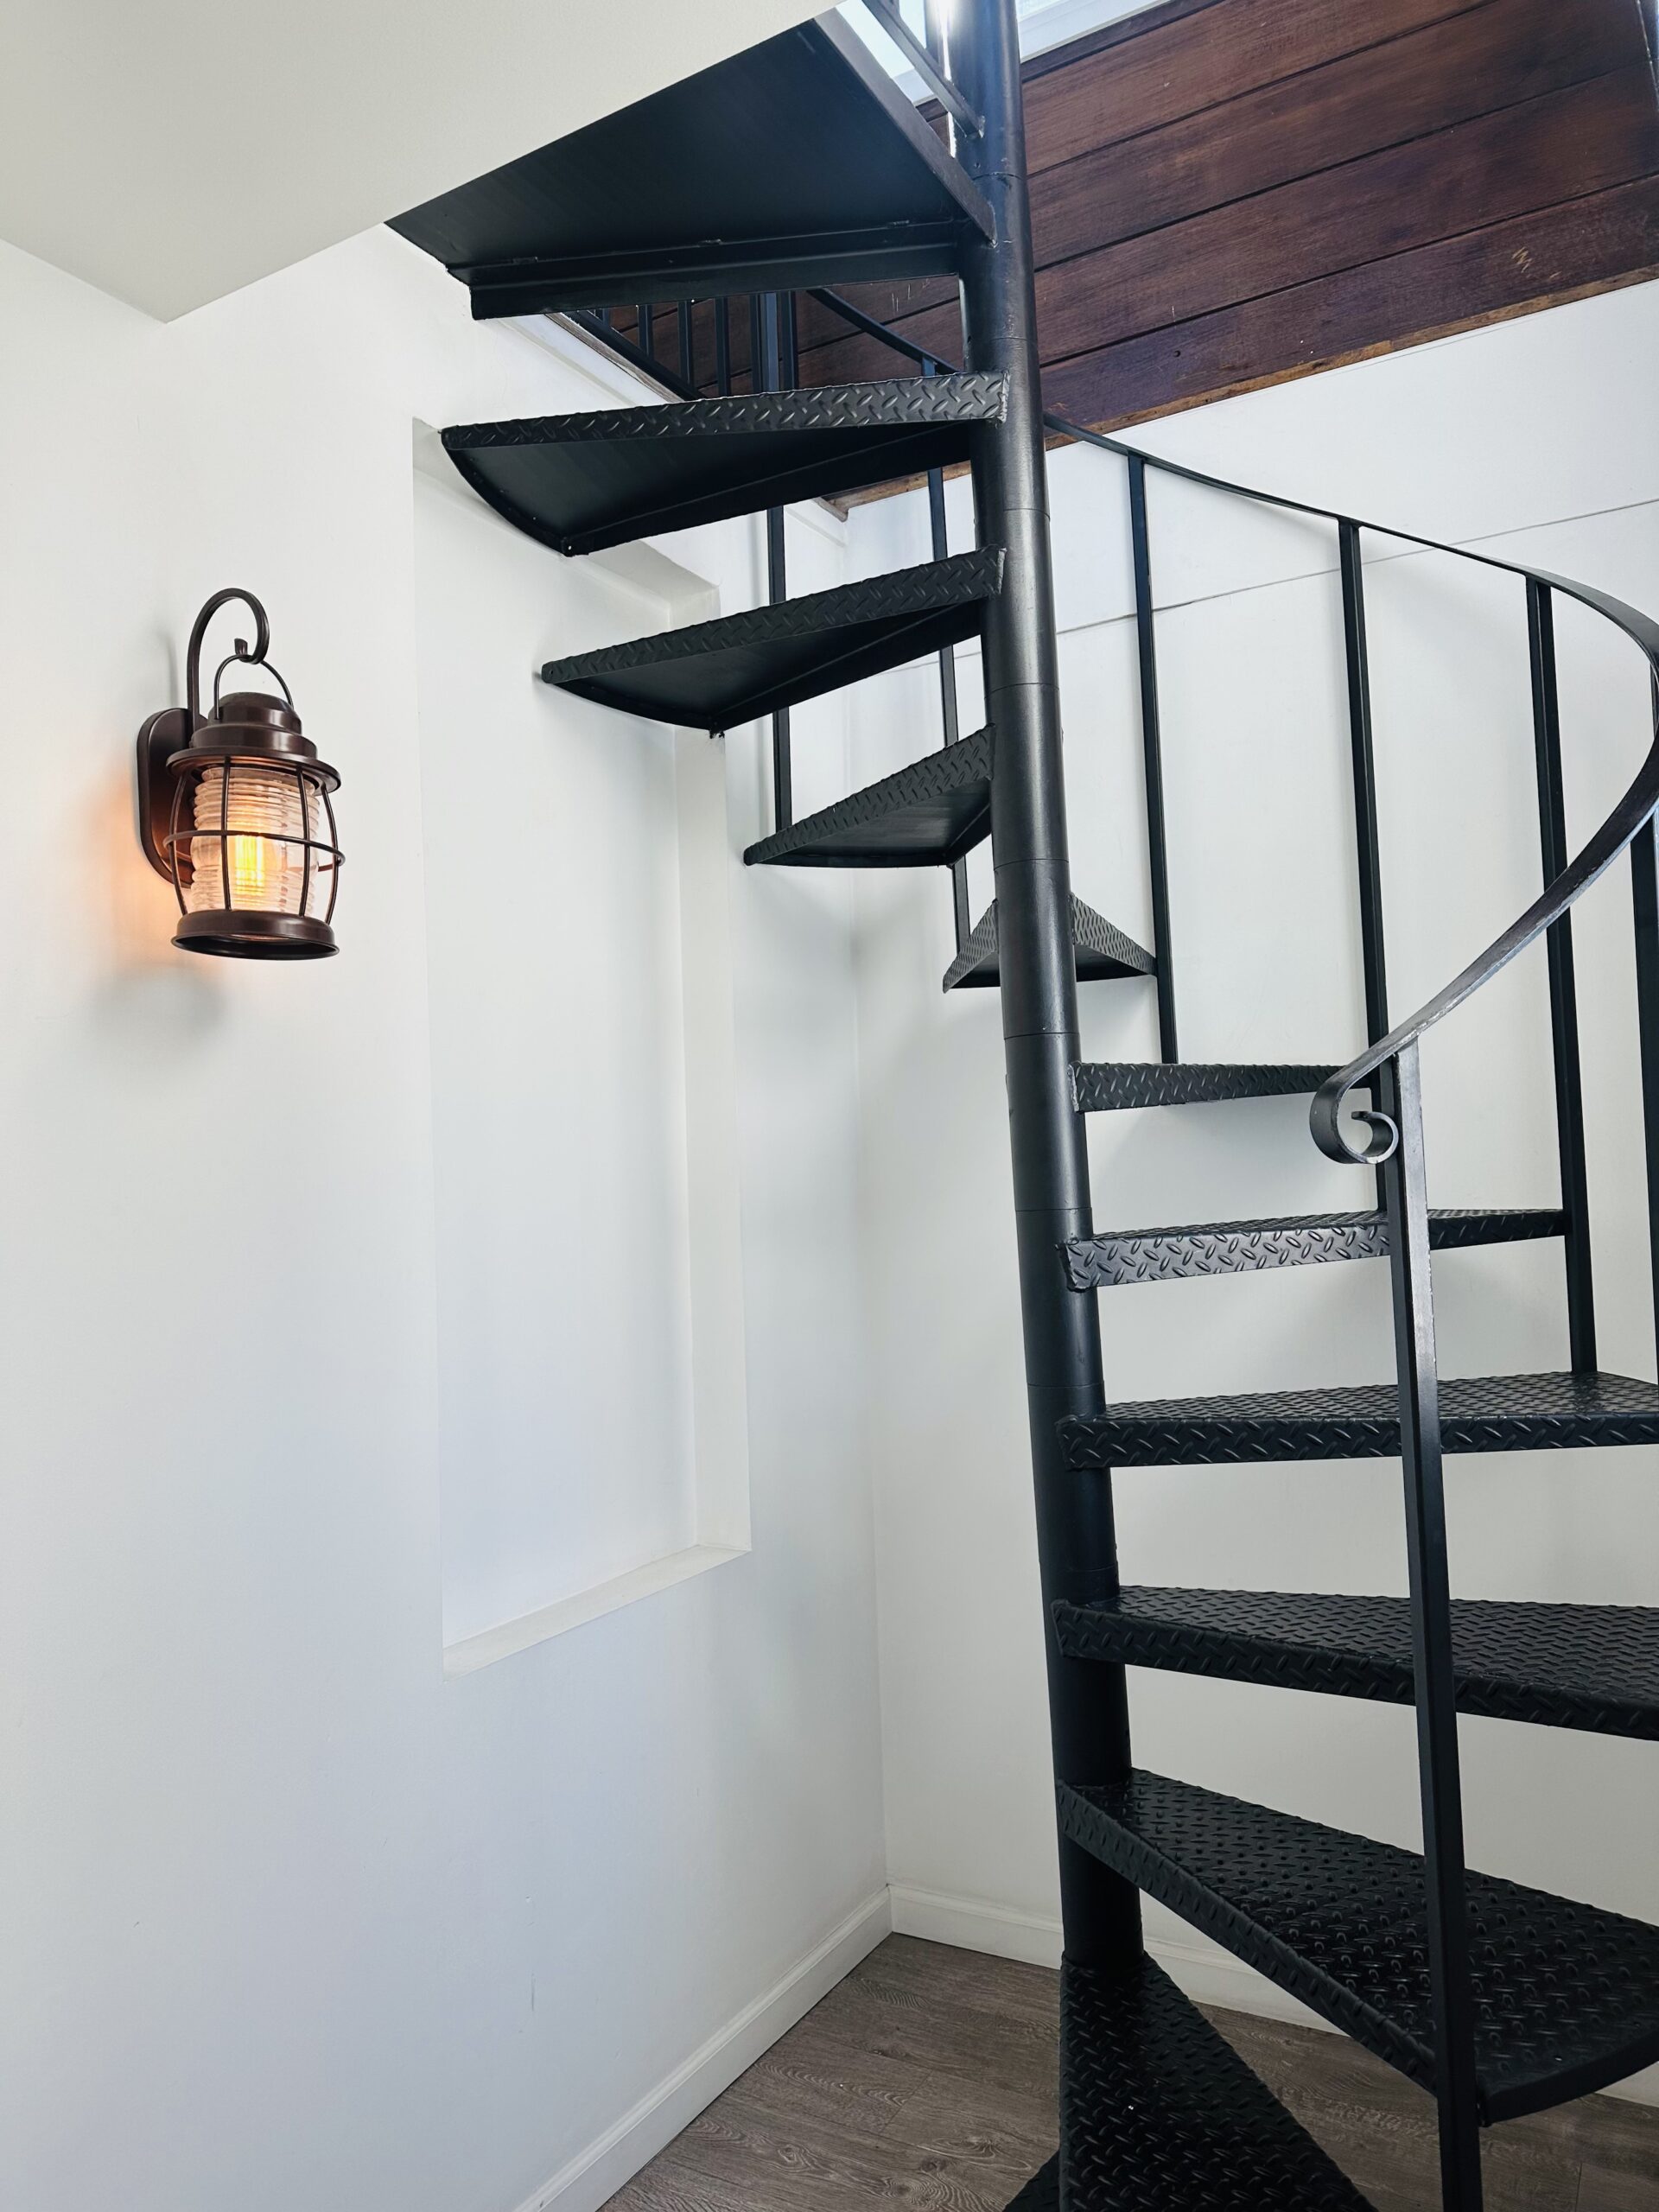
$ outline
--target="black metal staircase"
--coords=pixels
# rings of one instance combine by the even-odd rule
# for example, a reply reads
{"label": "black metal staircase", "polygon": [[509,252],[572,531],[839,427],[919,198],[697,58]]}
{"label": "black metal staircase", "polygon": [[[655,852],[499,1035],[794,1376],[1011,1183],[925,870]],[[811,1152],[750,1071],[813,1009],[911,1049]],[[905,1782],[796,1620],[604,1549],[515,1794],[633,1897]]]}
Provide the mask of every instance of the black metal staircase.
{"label": "black metal staircase", "polygon": [[[947,147],[833,16],[788,33],[415,211],[395,226],[466,282],[479,316],[563,310],[660,376],[681,404],[450,429],[444,442],[467,480],[523,531],[567,555],[734,515],[767,513],[772,604],[545,666],[545,681],[630,714],[716,731],[772,715],[776,827],[744,856],[756,866],[952,870],[958,951],[944,982],[1001,990],[1051,1697],[1065,1932],[1059,2154],[1016,2200],[1028,2212],[1365,2212],[1360,2195],[1143,1952],[1138,1897],[1154,1895],[1437,2095],[1446,2212],[1480,2212],[1478,2128],[1609,2083],[1659,2057],[1659,1930],[1465,1869],[1456,1729],[1459,1712],[1659,1741],[1659,1611],[1452,1600],[1445,1535],[1442,1454],[1659,1444],[1659,1387],[1597,1367],[1569,906],[1624,849],[1632,849],[1651,1220],[1659,1274],[1659,748],[1575,861],[1565,845],[1553,603],[1564,593],[1621,629],[1659,675],[1659,626],[1599,592],[1517,569],[1529,607],[1545,893],[1513,928],[1408,1023],[1388,1027],[1360,520],[1333,514],[1343,579],[1369,1048],[1347,1065],[1188,1064],[1177,1056],[1147,487],[1149,469],[1307,515],[1318,511],[1204,477],[1040,413],[1014,0],[960,0],[949,48],[932,7],[918,64],[954,121]],[[1149,952],[1074,897],[1069,880],[1043,450],[1058,429],[1128,462],[1156,944]],[[1112,1522],[1112,1470],[1401,1457],[1411,1563],[1409,1599],[1122,1587]],[[1415,1706],[1426,1849],[1413,1854],[1136,1770],[1129,1758],[1124,1669],[1132,1665]],[[1394,1286],[1398,1383],[1147,1403],[1106,1401],[1095,1293],[1141,1283],[1371,1258],[1388,1262]],[[1529,943],[1548,934],[1560,1134],[1561,1202],[1548,1208],[1429,1209],[1423,1160],[1417,1040]],[[1314,1137],[1331,1158],[1376,1171],[1379,1200],[1361,1211],[1143,1229],[1099,1230],[1090,1208],[1084,1116],[1312,1094]],[[1430,1296],[1430,1250],[1545,1239],[1561,1243],[1571,1321],[1567,1372],[1440,1381]],[[949,273],[961,279],[968,367],[959,372],[895,338],[920,375],[817,391],[781,391],[791,350],[787,293],[850,277]],[[790,818],[790,707],[922,655],[939,656],[944,747],[800,823]],[[925,566],[802,599],[784,596],[781,505],[927,472],[937,556]],[[1077,1033],[1079,980],[1154,978],[1163,1058],[1155,1065],[1084,1063]],[[972,465],[979,545],[949,553],[940,470]],[[972,637],[983,649],[985,727],[957,730],[952,648]],[[700,396],[690,345],[690,302],[715,302],[718,394]],[[995,901],[970,928],[963,860],[990,836]],[[732,392],[729,298],[750,296],[750,391]],[[677,303],[679,365],[656,364],[652,306]],[[620,335],[610,310],[639,302],[633,338]]]}

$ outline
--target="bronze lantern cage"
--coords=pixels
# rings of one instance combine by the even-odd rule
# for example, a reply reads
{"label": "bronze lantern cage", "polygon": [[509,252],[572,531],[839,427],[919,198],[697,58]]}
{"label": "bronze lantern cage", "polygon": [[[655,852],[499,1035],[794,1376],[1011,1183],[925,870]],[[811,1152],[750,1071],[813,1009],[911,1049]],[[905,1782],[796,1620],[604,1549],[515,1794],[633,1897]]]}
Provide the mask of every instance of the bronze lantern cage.
{"label": "bronze lantern cage", "polygon": [[[147,720],[138,739],[140,836],[148,858],[174,886],[181,918],[172,942],[182,950],[222,957],[288,960],[327,957],[338,950],[332,925],[342,859],[331,801],[340,779],[305,736],[287,683],[268,660],[269,624],[261,601],[246,591],[227,588],[209,599],[196,619],[188,647],[186,707],[167,709]],[[207,625],[218,609],[232,600],[243,602],[256,618],[253,644],[240,639],[216,671],[211,710],[200,710],[200,655]],[[238,664],[264,668],[283,692],[219,692],[226,670]]]}

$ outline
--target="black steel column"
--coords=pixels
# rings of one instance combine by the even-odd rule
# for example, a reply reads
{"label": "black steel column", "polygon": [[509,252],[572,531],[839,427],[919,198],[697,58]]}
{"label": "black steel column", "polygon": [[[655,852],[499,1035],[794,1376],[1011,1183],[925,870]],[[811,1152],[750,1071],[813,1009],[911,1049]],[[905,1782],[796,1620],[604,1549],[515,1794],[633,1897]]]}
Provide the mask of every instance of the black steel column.
{"label": "black steel column", "polygon": [[[1067,1289],[1056,1246],[1092,1228],[1084,1122],[1072,1109],[1069,1069],[1080,1058],[1061,753],[1059,701],[1015,0],[970,0],[953,23],[953,58],[963,92],[986,122],[982,137],[961,137],[958,152],[995,211],[996,243],[976,246],[963,281],[964,324],[969,367],[1007,375],[1007,420],[979,429],[974,450],[976,508],[981,543],[1005,549],[1004,588],[988,607],[984,638],[986,715],[993,732],[992,842],[1024,1336],[1055,1763],[1059,1777],[1081,1783],[1109,1781],[1128,1766],[1124,1672],[1067,1661],[1058,1651],[1047,1604],[1057,1597],[1095,1598],[1115,1591],[1117,1580],[1110,1477],[1069,1473],[1061,1462],[1056,1424],[1065,1414],[1091,1414],[1104,1404],[1096,1300]],[[1064,1840],[1059,1848],[1065,1949],[1072,1961],[1123,1971],[1141,1955],[1139,1892]]]}

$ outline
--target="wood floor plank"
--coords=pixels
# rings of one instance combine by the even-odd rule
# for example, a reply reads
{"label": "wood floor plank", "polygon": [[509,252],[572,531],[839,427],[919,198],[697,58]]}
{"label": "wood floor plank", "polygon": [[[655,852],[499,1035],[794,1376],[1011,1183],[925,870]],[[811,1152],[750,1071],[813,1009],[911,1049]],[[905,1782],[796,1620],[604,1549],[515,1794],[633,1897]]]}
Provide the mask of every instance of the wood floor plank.
{"label": "wood floor plank", "polygon": [[[1054,2149],[1058,2064],[1058,1977],[1046,1971],[895,1937],[878,1949],[611,2202],[610,2212],[840,2212],[876,2201],[913,2212],[1000,2212]],[[1338,2035],[1236,2013],[1212,2012],[1215,2024],[1382,2212],[1440,2212],[1433,2101],[1376,2059]],[[1597,2097],[1491,2131],[1483,2142],[1488,2212],[1659,2212],[1659,2113]]]}

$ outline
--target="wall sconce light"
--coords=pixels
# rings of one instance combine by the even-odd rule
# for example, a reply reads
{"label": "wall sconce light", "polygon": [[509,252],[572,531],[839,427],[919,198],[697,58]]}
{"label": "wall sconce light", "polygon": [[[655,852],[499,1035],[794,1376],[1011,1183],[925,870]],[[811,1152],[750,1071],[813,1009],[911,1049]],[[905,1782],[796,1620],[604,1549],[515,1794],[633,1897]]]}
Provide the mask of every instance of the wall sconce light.
{"label": "wall sconce light", "polygon": [[[224,957],[291,960],[328,957],[338,950],[331,925],[341,862],[331,797],[340,779],[304,735],[287,683],[267,659],[270,626],[261,601],[246,591],[229,588],[210,597],[193,625],[187,660],[187,706],[162,710],[147,720],[137,740],[140,838],[147,858],[174,887],[181,918],[172,942],[182,950]],[[201,713],[200,655],[207,626],[220,607],[241,601],[256,618],[253,645],[240,639],[215,673],[211,711]],[[282,689],[283,699],[259,691],[219,696],[223,674],[235,663],[264,667]]]}

